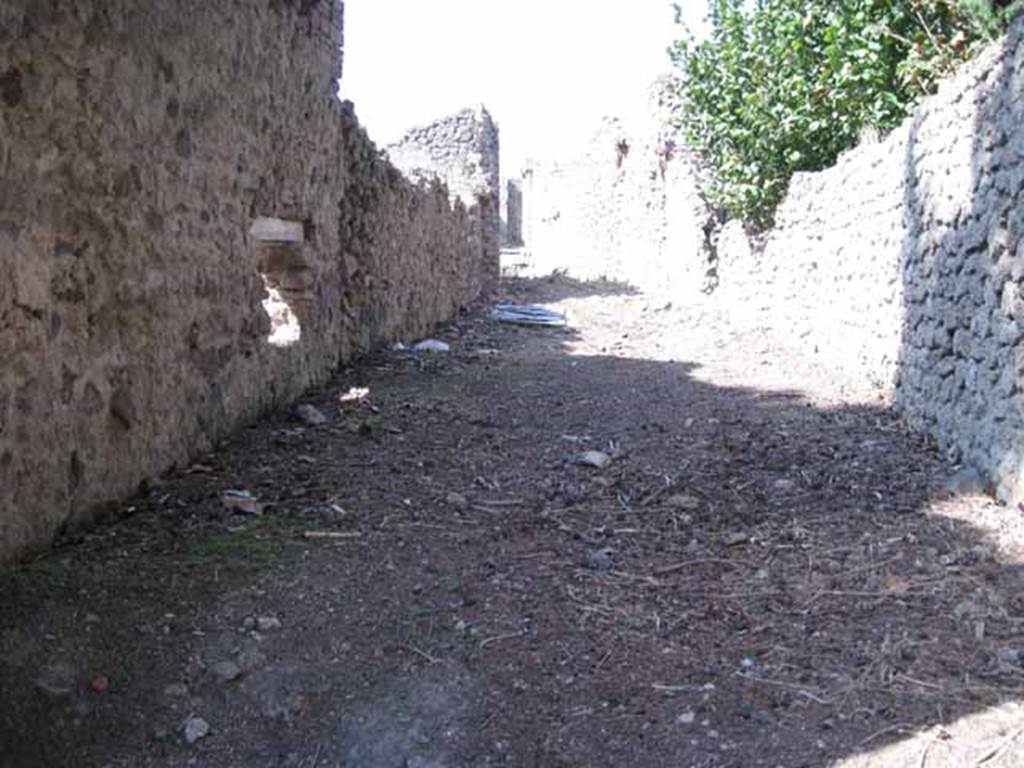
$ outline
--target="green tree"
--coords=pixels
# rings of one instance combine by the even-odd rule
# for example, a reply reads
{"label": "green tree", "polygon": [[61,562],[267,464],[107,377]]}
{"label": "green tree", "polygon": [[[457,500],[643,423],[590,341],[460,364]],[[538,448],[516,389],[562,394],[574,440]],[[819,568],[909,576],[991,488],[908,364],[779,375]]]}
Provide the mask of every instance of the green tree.
{"label": "green tree", "polygon": [[686,34],[675,44],[672,55],[676,65],[679,121],[691,146],[698,150],[705,164],[704,189],[710,200],[729,214],[761,227],[768,226],[794,171],[820,169],[833,163],[840,152],[854,145],[867,128],[887,130],[898,124],[921,97],[933,91],[938,80],[999,32],[1019,2],[997,9],[987,0],[785,0],[709,0],[710,36],[699,44]]}

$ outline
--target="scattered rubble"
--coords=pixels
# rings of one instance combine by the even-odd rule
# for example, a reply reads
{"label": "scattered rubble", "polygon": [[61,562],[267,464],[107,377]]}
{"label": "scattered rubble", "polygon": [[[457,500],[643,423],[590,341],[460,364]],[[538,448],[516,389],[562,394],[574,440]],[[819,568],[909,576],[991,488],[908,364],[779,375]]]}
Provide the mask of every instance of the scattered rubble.
{"label": "scattered rubble", "polygon": [[601,451],[592,450],[581,453],[576,458],[576,463],[586,466],[598,469],[605,469],[611,464],[613,460],[611,456]]}
{"label": "scattered rubble", "polygon": [[222,660],[211,665],[209,669],[210,674],[219,681],[224,683],[233,681],[237,679],[244,673],[238,664],[231,660]]}
{"label": "scattered rubble", "polygon": [[211,729],[209,724],[203,718],[196,716],[191,716],[182,723],[182,730],[185,740],[189,745],[194,744],[208,735]]}
{"label": "scattered rubble", "polygon": [[309,404],[301,404],[296,407],[296,414],[305,425],[313,427],[320,426],[328,423],[329,419],[318,409],[314,406]]}
{"label": "scattered rubble", "polygon": [[269,616],[256,618],[256,628],[261,632],[268,632],[281,629],[282,627],[282,622],[277,617]]}
{"label": "scattered rubble", "polygon": [[261,515],[263,512],[263,506],[248,490],[232,490],[225,490],[221,496],[222,501],[225,506],[233,511],[244,514],[255,515]]}
{"label": "scattered rubble", "polygon": [[41,693],[50,698],[56,699],[69,696],[74,690],[77,684],[77,672],[71,665],[65,662],[58,662],[44,667],[40,672],[35,681],[35,687]]}
{"label": "scattered rubble", "polygon": [[612,548],[606,547],[601,549],[591,550],[587,552],[586,564],[589,569],[600,571],[607,571],[612,569],[615,563],[616,551]]}
{"label": "scattered rubble", "polygon": [[418,342],[412,346],[412,351],[417,352],[424,352],[445,353],[449,352],[451,348],[448,343],[435,339],[429,339]]}

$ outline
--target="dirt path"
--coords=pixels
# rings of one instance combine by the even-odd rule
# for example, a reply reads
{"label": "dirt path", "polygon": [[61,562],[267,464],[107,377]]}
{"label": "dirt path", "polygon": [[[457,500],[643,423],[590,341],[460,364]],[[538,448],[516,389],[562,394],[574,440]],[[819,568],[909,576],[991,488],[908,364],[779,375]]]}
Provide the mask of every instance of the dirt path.
{"label": "dirt path", "polygon": [[[497,325],[481,308],[443,330],[451,354],[385,353],[362,362],[308,399],[328,420],[309,427],[288,410],[240,432],[219,450],[132,500],[133,517],[82,538],[27,566],[0,572],[0,766],[260,766],[402,768],[485,766],[1024,766],[1024,572],[1020,514],[947,489],[951,469],[887,410],[868,401],[851,402],[826,370],[788,358],[763,333],[707,327],[707,311],[667,309],[607,285],[582,286],[562,281],[511,284],[512,299],[563,303],[576,317],[569,331]],[[224,506],[223,493],[245,489],[262,505],[258,516]],[[602,469],[577,463],[591,449],[613,459]]]}

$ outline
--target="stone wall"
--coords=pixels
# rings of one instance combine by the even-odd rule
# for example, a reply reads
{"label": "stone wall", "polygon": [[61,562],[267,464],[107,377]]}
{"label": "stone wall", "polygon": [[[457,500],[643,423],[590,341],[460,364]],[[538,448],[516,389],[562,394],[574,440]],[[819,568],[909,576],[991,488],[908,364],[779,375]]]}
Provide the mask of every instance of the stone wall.
{"label": "stone wall", "polygon": [[500,270],[498,253],[501,239],[499,141],[498,129],[486,108],[480,106],[474,109],[466,109],[428,125],[411,129],[400,141],[387,147],[388,159],[412,179],[425,182],[439,181],[445,183],[452,196],[480,212],[475,221],[484,252],[492,255],[485,265],[485,290],[490,291],[496,288]]}
{"label": "stone wall", "polygon": [[906,415],[910,423],[935,435],[951,456],[987,476],[1000,497],[1015,504],[1024,500],[1024,195],[1024,54],[1022,17],[1004,40],[948,81],[905,124],[878,144],[863,146],[843,156],[832,169],[796,176],[762,252],[753,257],[735,254],[736,248],[719,246],[723,301],[757,306],[764,315],[775,317],[808,354],[826,355],[837,368],[873,381]]}
{"label": "stone wall", "polygon": [[818,173],[797,173],[776,216],[776,225],[759,247],[751,248],[737,222],[730,222],[717,236],[717,251],[719,283],[714,299],[784,332],[797,349],[824,362],[860,393],[870,389],[883,396],[891,390],[899,351],[903,313],[900,257],[903,240],[903,214],[904,148],[899,130],[884,143],[864,146],[841,157],[834,167]]}
{"label": "stone wall", "polygon": [[608,278],[651,289],[704,287],[709,267],[708,233],[713,219],[697,188],[691,154],[675,144],[674,131],[668,126],[669,104],[663,82],[653,88],[646,112],[635,119],[607,118],[576,156],[530,162],[522,176],[523,238],[526,250],[517,271],[526,275],[542,275],[563,269],[579,279]]}
{"label": "stone wall", "polygon": [[907,126],[904,195],[905,233],[902,268],[906,309],[897,380],[897,402],[916,425],[930,430],[961,460],[987,474],[1002,497],[1017,503],[1024,501],[1024,305],[1024,103],[1020,102],[1024,77],[1023,16],[1004,42],[923,108]]}
{"label": "stone wall", "polygon": [[451,157],[454,167],[436,166],[445,177],[419,174],[411,180],[376,149],[346,103],[343,124],[345,156],[349,167],[344,194],[340,199],[342,308],[346,326],[345,338],[355,341],[360,351],[389,340],[415,338],[429,332],[437,320],[448,317],[494,284],[493,268],[498,252],[496,237],[484,232],[492,210],[490,202],[475,195],[450,194],[449,182],[464,190],[469,187],[461,172],[474,179],[476,171],[461,164],[457,155]]}
{"label": "stone wall", "polygon": [[381,159],[350,111],[337,101],[342,5],[334,0],[196,3],[179,0],[8,0],[0,5],[0,541],[0,558],[45,545],[63,530],[89,523],[145,480],[204,451],[240,423],[322,381],[340,361],[378,342],[421,334],[478,295],[498,250],[478,235],[481,208],[451,202],[444,187],[412,183]]}

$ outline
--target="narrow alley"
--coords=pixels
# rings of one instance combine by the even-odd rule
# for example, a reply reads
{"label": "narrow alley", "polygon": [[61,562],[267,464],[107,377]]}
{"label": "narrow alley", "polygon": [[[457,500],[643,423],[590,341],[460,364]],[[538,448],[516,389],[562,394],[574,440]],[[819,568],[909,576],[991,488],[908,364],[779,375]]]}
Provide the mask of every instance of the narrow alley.
{"label": "narrow alley", "polygon": [[77,536],[28,565],[0,571],[0,765],[432,768],[475,766],[1023,766],[1018,702],[1024,694],[1024,532],[1018,516],[980,493],[884,406],[771,344],[769,336],[671,306],[615,284],[551,279],[507,281],[505,300],[542,303],[569,314],[567,329],[499,324],[481,304],[438,329],[450,352],[384,351],[358,361],[302,402],[237,432],[214,452],[162,479],[111,516],[128,518]]}

